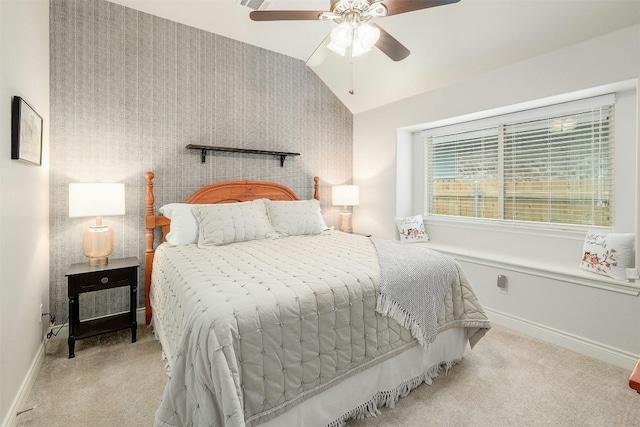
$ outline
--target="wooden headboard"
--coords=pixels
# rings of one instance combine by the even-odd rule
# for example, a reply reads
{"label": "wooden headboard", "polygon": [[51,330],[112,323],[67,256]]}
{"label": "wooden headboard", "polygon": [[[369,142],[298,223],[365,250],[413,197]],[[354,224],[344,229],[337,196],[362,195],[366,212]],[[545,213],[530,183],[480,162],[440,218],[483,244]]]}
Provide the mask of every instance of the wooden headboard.
{"label": "wooden headboard", "polygon": [[[194,192],[184,203],[201,204],[230,203],[248,201],[263,198],[274,200],[298,200],[296,194],[288,188],[282,185],[270,182],[245,180],[243,181],[229,181],[210,184]],[[150,324],[152,313],[150,303],[151,274],[155,250],[154,244],[156,227],[161,227],[162,241],[166,241],[166,236],[170,229],[170,220],[162,215],[155,215],[155,198],[153,188],[154,172],[146,172],[145,213],[146,242],[145,261],[145,318],[146,324]],[[319,178],[314,176],[314,198],[319,201]]]}

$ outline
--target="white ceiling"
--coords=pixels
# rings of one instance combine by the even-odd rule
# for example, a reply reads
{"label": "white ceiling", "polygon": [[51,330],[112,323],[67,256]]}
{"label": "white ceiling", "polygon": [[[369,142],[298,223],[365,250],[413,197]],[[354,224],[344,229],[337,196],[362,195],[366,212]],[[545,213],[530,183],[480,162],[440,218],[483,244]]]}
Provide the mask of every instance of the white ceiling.
{"label": "white ceiling", "polygon": [[[465,78],[605,34],[640,22],[640,0],[463,0],[453,4],[381,18],[374,21],[411,50],[410,57],[396,63],[376,49],[353,60],[353,67],[345,58],[328,51],[320,65],[310,65],[313,70],[353,113],[365,111],[421,92],[448,85]],[[253,22],[248,15],[251,10],[238,4],[238,0],[109,0],[115,3],[307,61],[334,26],[333,22],[299,21]],[[329,10],[330,0],[267,0],[261,10]],[[349,94],[351,86],[355,93]]]}

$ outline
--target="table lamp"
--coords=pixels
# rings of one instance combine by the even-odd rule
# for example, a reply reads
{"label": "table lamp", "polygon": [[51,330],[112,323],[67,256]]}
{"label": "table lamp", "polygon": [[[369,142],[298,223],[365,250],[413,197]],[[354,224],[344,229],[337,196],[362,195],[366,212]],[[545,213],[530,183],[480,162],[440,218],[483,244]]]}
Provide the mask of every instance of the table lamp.
{"label": "table lamp", "polygon": [[96,223],[83,233],[83,253],[88,259],[91,266],[108,264],[108,256],[113,252],[114,244],[114,233],[107,225],[103,225],[102,216],[116,216],[125,214],[125,186],[121,183],[105,183],[96,182],[92,183],[69,183],[69,217],[96,217]]}
{"label": "table lamp", "polygon": [[348,206],[354,206],[359,204],[359,187],[355,185],[338,185],[332,187],[332,204],[335,206],[343,206],[344,210],[340,214],[340,231],[351,233],[352,231],[352,213],[348,211]]}

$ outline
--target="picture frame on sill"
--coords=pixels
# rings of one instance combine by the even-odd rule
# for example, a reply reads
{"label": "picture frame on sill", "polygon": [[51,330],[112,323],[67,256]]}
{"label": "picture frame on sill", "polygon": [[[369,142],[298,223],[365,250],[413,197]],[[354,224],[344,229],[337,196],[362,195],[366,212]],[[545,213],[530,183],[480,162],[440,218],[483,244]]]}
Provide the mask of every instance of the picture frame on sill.
{"label": "picture frame on sill", "polygon": [[42,156],[43,119],[24,99],[18,96],[14,96],[12,103],[12,136],[11,159],[21,160],[41,166]]}

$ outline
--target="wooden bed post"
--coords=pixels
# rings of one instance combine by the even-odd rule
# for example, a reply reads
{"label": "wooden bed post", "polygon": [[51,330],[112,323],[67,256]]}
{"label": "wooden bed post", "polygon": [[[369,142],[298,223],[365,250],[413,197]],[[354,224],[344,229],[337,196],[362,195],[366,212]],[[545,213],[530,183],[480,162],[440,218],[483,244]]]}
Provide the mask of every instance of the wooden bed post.
{"label": "wooden bed post", "polygon": [[629,386],[633,389],[640,393],[640,360],[639,360],[636,366],[629,379]]}
{"label": "wooden bed post", "polygon": [[150,324],[152,313],[151,314],[150,303],[151,273],[154,256],[154,237],[155,221],[150,221],[150,219],[154,214],[154,206],[155,198],[153,190],[153,182],[154,174],[151,172],[145,172],[146,182],[146,187],[145,200],[146,210],[145,208],[146,221],[145,225],[146,229],[145,237],[146,241],[145,262],[145,320],[146,324]]}
{"label": "wooden bed post", "polygon": [[314,182],[314,199],[318,200],[318,201],[320,200],[319,189],[319,178],[320,177],[316,176],[313,178]]}

